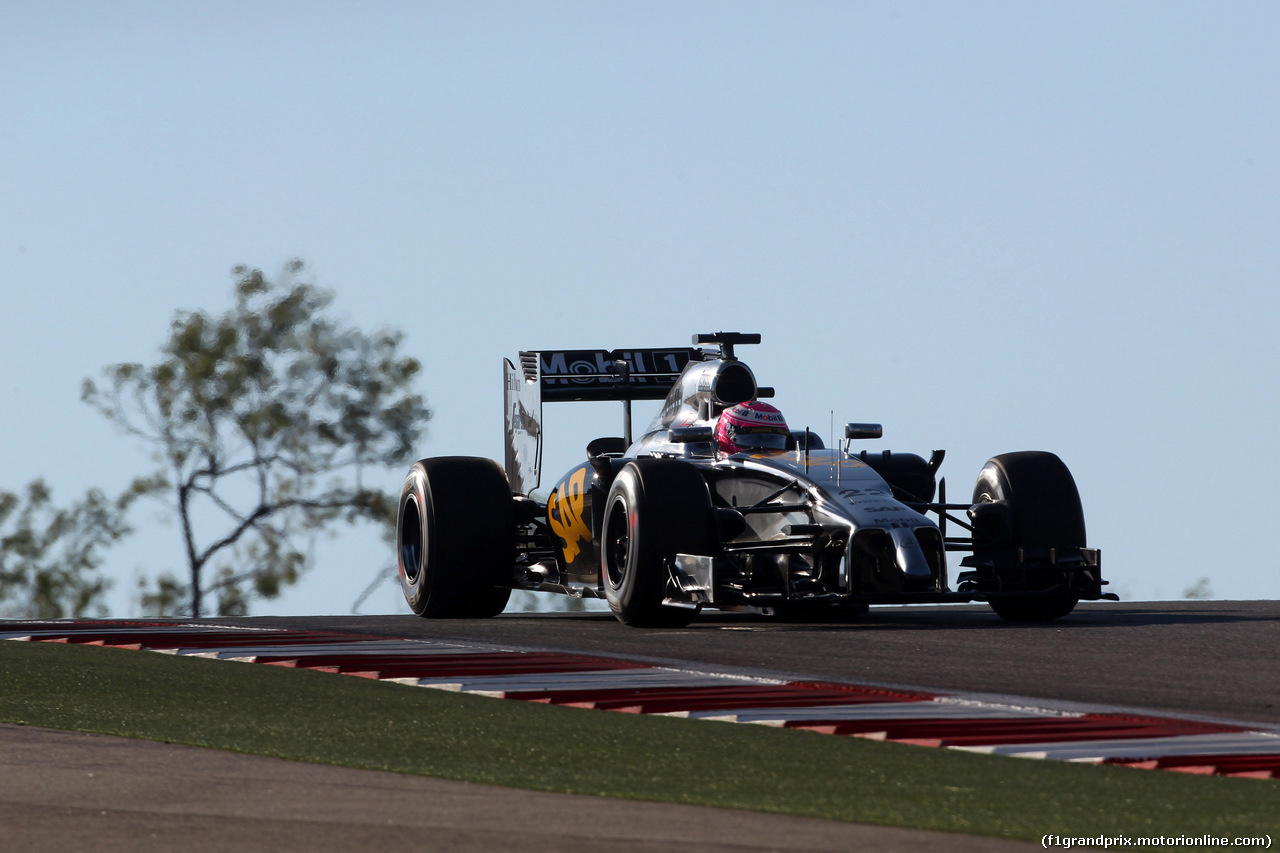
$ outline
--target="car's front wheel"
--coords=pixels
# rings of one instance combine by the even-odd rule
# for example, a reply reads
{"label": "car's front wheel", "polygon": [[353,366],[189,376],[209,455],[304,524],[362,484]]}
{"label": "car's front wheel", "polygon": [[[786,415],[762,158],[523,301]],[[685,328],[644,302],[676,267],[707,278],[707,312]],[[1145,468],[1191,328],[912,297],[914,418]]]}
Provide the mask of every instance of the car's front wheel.
{"label": "car's front wheel", "polygon": [[512,495],[504,471],[492,460],[468,457],[442,457],[421,460],[414,464],[406,477],[399,501],[396,535],[399,579],[409,607],[419,616],[438,618],[477,618],[497,615],[505,608],[510,596],[509,580],[516,554],[516,519]]}
{"label": "car's front wheel", "polygon": [[[1030,554],[1047,554],[1052,548],[1064,553],[1084,547],[1086,542],[1083,511],[1075,481],[1064,463],[1054,454],[1039,450],[999,455],[988,461],[980,473],[974,489],[973,505],[1003,502],[1007,507],[1006,547]],[[995,595],[988,601],[993,610],[1005,620],[1024,622],[1048,621],[1069,615],[1078,602],[1078,597],[1068,589],[1065,574],[1050,567],[1036,572],[1033,583],[1046,589],[1042,594]]]}
{"label": "car's front wheel", "polygon": [[606,501],[601,542],[601,579],[607,601],[614,615],[625,624],[638,627],[679,627],[687,624],[697,615],[697,608],[664,605],[670,574],[669,565],[678,553],[707,556],[713,553],[712,507],[706,482],[698,471],[686,463],[675,460],[645,458],[628,463],[615,478]]}

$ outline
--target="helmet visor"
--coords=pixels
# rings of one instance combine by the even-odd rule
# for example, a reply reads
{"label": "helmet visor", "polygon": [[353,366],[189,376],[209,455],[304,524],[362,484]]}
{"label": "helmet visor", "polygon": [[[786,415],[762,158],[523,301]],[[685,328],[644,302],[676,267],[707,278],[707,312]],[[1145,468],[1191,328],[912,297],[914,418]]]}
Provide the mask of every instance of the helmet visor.
{"label": "helmet visor", "polygon": [[731,432],[733,443],[743,449],[780,451],[786,449],[789,433],[779,432],[776,427],[738,427]]}

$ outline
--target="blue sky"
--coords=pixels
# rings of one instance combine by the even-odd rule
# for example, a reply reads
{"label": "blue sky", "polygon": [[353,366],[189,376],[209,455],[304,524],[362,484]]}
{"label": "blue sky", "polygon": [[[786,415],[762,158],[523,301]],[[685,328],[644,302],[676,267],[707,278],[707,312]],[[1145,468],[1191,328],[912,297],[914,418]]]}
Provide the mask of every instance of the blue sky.
{"label": "blue sky", "polygon": [[[305,3],[3,3],[0,33],[0,440],[0,489],[45,476],[65,502],[94,485],[113,492],[150,466],[148,453],[79,401],[80,382],[115,361],[153,361],[175,310],[229,308],[232,266],[243,262],[273,273],[293,256],[307,260],[313,282],[336,291],[335,311],[361,327],[397,326],[426,370],[419,387],[436,412],[419,454],[501,456],[500,359],[521,349],[686,345],[694,331],[761,331],[764,344],[741,351],[792,423],[826,432],[831,421],[882,421],[886,439],[868,446],[921,453],[944,447],[950,496],[965,496],[988,456],[1020,449],[1054,450],[1073,469],[1111,587],[1127,599],[1172,599],[1206,576],[1216,598],[1280,597],[1271,496],[1280,473],[1276,455],[1280,217],[1280,7],[1267,3]],[[317,568],[281,600],[256,604],[253,613],[343,613],[391,557],[375,535],[341,533],[316,545]],[[134,516],[141,533],[108,553],[115,615],[134,613],[138,573],[181,568],[177,531],[151,506]],[[614,406],[548,408],[547,478],[575,462],[589,438],[618,431]],[[403,612],[398,590],[389,583],[366,603],[365,612]],[[386,488],[397,490],[403,471],[385,471]]]}

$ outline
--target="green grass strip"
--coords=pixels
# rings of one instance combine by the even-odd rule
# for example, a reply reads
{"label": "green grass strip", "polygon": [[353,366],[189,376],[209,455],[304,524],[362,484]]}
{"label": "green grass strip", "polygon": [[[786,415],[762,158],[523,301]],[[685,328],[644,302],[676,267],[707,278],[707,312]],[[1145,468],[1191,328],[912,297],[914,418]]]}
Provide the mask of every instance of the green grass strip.
{"label": "green grass strip", "polygon": [[274,666],[249,665],[97,647],[0,641],[0,721],[134,737],[292,759],[549,791],[738,808],[868,823],[1038,840],[1047,832],[1065,836],[1131,835],[1250,836],[1276,832],[1280,814],[1280,783],[978,755],[759,726],[602,712],[491,699]]}

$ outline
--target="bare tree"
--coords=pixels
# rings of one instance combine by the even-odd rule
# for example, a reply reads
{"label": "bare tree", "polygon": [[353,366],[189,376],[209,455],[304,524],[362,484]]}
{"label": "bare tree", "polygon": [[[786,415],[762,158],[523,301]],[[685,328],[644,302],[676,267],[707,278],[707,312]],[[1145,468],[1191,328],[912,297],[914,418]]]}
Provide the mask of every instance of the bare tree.
{"label": "bare tree", "polygon": [[273,284],[258,269],[236,267],[235,308],[217,317],[200,311],[178,313],[156,365],[118,364],[104,370],[109,383],[104,389],[86,379],[82,398],[123,429],[153,445],[160,468],[135,482],[134,492],[161,498],[177,517],[185,550],[186,580],[167,573],[143,591],[144,609],[157,614],[183,610],[197,617],[206,611],[206,599],[213,595],[219,615],[245,614],[250,598],[272,598],[297,579],[307,565],[306,544],[316,532],[338,522],[369,520],[394,526],[395,497],[363,483],[361,474],[370,466],[395,466],[407,460],[432,412],[409,386],[421,369],[417,360],[399,355],[402,334],[385,330],[370,335],[325,316],[333,295],[299,279],[304,264],[294,260]]}

